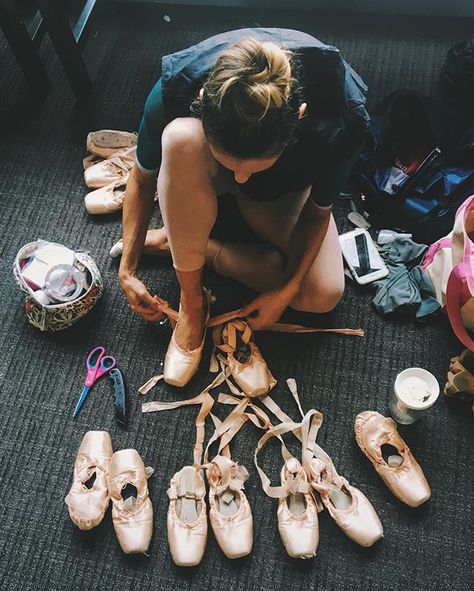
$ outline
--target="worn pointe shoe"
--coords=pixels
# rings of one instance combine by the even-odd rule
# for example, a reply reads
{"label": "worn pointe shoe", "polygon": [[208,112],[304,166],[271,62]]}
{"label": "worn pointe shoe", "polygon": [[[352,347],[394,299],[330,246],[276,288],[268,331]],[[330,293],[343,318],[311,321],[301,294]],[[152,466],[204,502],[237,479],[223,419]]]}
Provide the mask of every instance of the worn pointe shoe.
{"label": "worn pointe shoe", "polygon": [[167,492],[170,500],[167,519],[168,541],[170,550],[174,563],[179,566],[195,566],[199,564],[203,557],[207,540],[207,515],[205,499],[205,486],[202,471],[192,466],[185,466],[182,470],[175,474],[170,483],[170,487]]}
{"label": "worn pointe shoe", "polygon": [[[395,421],[373,411],[364,411],[357,416],[355,422],[355,434],[358,445],[371,462],[387,486],[399,500],[412,507],[416,507],[427,501],[431,496],[431,489],[419,464],[415,459],[407,445],[398,433]],[[383,454],[383,446],[387,446],[386,450],[391,454],[385,460]]]}
{"label": "worn pointe shoe", "polygon": [[444,394],[448,397],[468,402],[472,404],[472,410],[474,413],[474,353],[466,349],[462,352],[460,356],[452,358],[447,377],[447,382],[444,389]]}
{"label": "worn pointe shoe", "polygon": [[84,436],[80,445],[74,467],[73,483],[69,493],[65,499],[72,521],[82,530],[89,530],[98,525],[102,520],[109,503],[109,495],[107,483],[107,478],[110,462],[113,452],[111,439],[109,433],[104,431],[89,431]]}
{"label": "worn pointe shoe", "polygon": [[99,131],[90,132],[87,137],[86,144],[87,149],[90,153],[103,158],[107,158],[118,151],[136,146],[137,142],[137,133],[133,133],[113,130],[97,130]]}
{"label": "worn pointe shoe", "polygon": [[372,505],[362,492],[349,484],[347,480],[336,473],[333,467],[320,459],[314,458],[309,466],[310,480],[313,489],[318,493],[323,504],[340,529],[351,539],[363,547],[370,547],[383,536],[383,528],[379,518]]}
{"label": "worn pointe shoe", "polygon": [[259,349],[253,340],[251,327],[244,320],[234,320],[227,323],[219,334],[219,328],[214,334],[214,338],[217,349],[225,353],[227,357],[226,362],[235,381],[245,394],[250,397],[260,396],[269,392],[277,383],[270,371]]}
{"label": "worn pointe shoe", "polygon": [[228,457],[217,455],[207,467],[207,478],[209,485],[209,502],[210,508],[209,515],[212,528],[217,542],[227,558],[234,559],[248,555],[252,551],[253,541],[253,519],[249,503],[243,491],[244,484],[248,477],[248,471]]}
{"label": "worn pointe shoe", "polygon": [[87,194],[84,201],[87,212],[92,215],[115,213],[123,208],[123,201],[125,196],[126,182],[121,179],[111,183],[108,185],[95,190]]}
{"label": "worn pointe shoe", "polygon": [[123,552],[127,554],[146,553],[150,543],[153,531],[153,509],[148,494],[147,478],[153,473],[152,469],[145,466],[142,459],[135,449],[125,449],[114,453],[111,460],[108,481],[109,492],[112,503],[112,518],[116,535]]}
{"label": "worn pointe shoe", "polygon": [[108,158],[91,164],[90,156],[84,160],[84,177],[85,183],[88,187],[96,189],[106,186],[114,182],[122,181],[123,184],[126,184],[131,169],[135,163],[135,159],[136,147],[117,152]]}
{"label": "worn pointe shoe", "polygon": [[305,559],[312,558],[316,553],[319,541],[319,533],[318,512],[315,500],[311,492],[298,492],[299,488],[305,490],[308,482],[306,473],[297,458],[291,458],[285,462],[281,472],[281,483],[287,494],[280,498],[277,516],[280,536],[287,553],[291,557]]}
{"label": "worn pointe shoe", "polygon": [[182,387],[188,383],[197,371],[201,360],[205,342],[207,328],[206,327],[210,313],[210,301],[211,297],[210,292],[204,289],[205,304],[207,308],[206,313],[204,329],[201,344],[196,349],[188,351],[181,348],[177,343],[175,338],[176,326],[173,331],[171,339],[165,356],[163,373],[165,382],[173,386]]}

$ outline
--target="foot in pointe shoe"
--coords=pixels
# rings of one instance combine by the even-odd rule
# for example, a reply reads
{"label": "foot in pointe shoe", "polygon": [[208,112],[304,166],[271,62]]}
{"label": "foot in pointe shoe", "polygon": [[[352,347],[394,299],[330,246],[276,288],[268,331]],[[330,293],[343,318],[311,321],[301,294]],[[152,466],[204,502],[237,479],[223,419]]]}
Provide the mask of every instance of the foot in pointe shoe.
{"label": "foot in pointe shoe", "polygon": [[186,350],[180,347],[176,340],[176,332],[179,322],[176,325],[173,331],[170,343],[165,357],[164,366],[164,381],[172,386],[183,387],[188,383],[197,371],[199,367],[205,342],[206,332],[206,326],[209,319],[210,311],[210,301],[211,297],[208,291],[204,290],[205,303],[206,309],[204,329],[202,340],[199,346],[192,350]]}
{"label": "foot in pointe shoe", "polygon": [[84,436],[79,448],[74,468],[73,483],[69,493],[65,499],[72,521],[82,530],[89,530],[98,525],[102,520],[109,503],[109,495],[107,481],[110,461],[113,453],[111,438],[108,432],[102,431],[89,431]]}

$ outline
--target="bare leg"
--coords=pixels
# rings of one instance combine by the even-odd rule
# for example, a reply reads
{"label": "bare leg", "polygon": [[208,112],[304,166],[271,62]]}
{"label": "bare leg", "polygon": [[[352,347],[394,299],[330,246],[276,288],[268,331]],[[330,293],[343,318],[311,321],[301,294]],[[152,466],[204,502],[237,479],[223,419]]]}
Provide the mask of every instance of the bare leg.
{"label": "bare leg", "polygon": [[[253,202],[241,196],[238,200],[240,209],[249,226],[267,242],[267,244],[224,244],[214,259],[214,267],[219,273],[232,278],[258,291],[263,292],[278,288],[282,283],[286,275],[286,262],[290,247],[290,236],[302,208],[309,194],[309,189],[296,194],[288,195],[274,202]],[[311,312],[328,312],[336,306],[344,290],[344,281],[343,266],[336,225],[332,217],[330,224],[320,250],[301,285],[301,289],[290,305],[296,309]]]}
{"label": "bare leg", "polygon": [[213,182],[217,165],[209,150],[200,121],[195,119],[176,119],[168,125],[162,136],[163,152],[162,162],[158,179],[158,189],[160,208],[166,230],[159,230],[149,234],[149,240],[147,248],[159,254],[168,248],[171,253],[181,291],[180,296],[180,320],[176,328],[175,337],[177,343],[183,350],[192,350],[201,345],[205,315],[202,282],[202,269],[205,263],[206,249],[210,231],[215,221],[217,213],[217,198]]}

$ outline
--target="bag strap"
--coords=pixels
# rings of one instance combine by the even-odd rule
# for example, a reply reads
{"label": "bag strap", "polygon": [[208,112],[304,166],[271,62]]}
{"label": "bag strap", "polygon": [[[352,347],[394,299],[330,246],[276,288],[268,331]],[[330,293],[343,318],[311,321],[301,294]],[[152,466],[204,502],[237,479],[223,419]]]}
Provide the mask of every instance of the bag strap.
{"label": "bag strap", "polygon": [[451,192],[443,197],[438,203],[421,218],[414,225],[419,226],[429,221],[430,220],[451,203],[457,199],[457,197],[467,190],[468,187],[473,186],[474,188],[474,172],[473,172]]}
{"label": "bag strap", "polygon": [[461,270],[462,264],[454,267],[449,277],[447,285],[447,299],[446,308],[452,328],[457,337],[469,350],[474,351],[474,341],[468,333],[464,325],[461,314],[461,303],[463,279]]}

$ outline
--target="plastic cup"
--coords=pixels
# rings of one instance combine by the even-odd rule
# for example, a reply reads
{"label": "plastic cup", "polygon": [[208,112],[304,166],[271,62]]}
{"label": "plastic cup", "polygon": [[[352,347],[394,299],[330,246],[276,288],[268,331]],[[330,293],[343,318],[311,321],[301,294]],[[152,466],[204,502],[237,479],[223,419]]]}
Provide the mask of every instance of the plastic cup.
{"label": "plastic cup", "polygon": [[440,387],[435,377],[425,369],[414,367],[405,370],[398,374],[394,386],[394,390],[390,402],[390,414],[399,424],[410,424],[421,418],[425,411],[435,403],[440,393]]}

